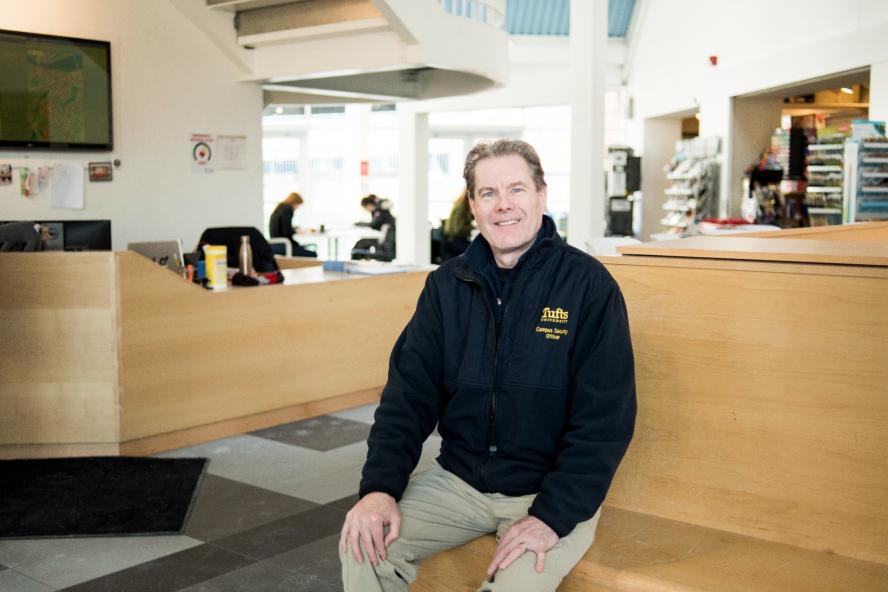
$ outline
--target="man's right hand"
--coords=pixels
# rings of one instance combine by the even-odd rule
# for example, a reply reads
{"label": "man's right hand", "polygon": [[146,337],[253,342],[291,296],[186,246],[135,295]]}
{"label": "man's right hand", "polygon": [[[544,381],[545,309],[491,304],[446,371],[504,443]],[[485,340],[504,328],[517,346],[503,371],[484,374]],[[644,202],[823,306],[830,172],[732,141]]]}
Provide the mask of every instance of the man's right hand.
{"label": "man's right hand", "polygon": [[[340,549],[343,553],[350,549],[358,563],[363,563],[362,548],[374,567],[378,564],[379,558],[386,559],[386,547],[399,536],[400,522],[400,515],[395,499],[389,495],[378,491],[366,495],[348,512],[341,532]],[[389,529],[387,533],[383,532],[386,525]]]}

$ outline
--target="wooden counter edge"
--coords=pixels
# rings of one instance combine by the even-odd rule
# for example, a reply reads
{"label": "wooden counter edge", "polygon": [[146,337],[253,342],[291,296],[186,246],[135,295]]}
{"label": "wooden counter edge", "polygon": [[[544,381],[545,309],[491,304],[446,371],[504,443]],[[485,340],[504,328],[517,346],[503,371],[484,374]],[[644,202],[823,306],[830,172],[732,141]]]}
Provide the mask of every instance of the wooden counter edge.
{"label": "wooden counter edge", "polygon": [[684,239],[617,247],[621,254],[634,256],[639,255],[663,257],[679,257],[800,263],[812,263],[888,267],[888,243],[876,241],[871,242],[855,241],[831,241],[789,238],[778,241],[763,238],[698,236]]}
{"label": "wooden counter edge", "polygon": [[621,256],[595,255],[594,257],[607,266],[616,265],[731,270],[735,271],[838,276],[857,277],[888,278],[888,267],[857,265],[813,263],[800,263],[776,261],[758,261],[738,259],[720,259],[697,257],[671,257],[647,255],[625,255]]}

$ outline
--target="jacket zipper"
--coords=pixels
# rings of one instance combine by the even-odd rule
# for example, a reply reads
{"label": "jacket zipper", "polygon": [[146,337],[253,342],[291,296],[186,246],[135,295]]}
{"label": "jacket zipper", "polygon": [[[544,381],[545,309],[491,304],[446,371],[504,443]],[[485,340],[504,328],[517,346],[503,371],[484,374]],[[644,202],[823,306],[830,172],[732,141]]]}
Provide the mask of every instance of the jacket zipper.
{"label": "jacket zipper", "polygon": [[472,278],[466,277],[465,280],[477,286],[482,293],[482,299],[484,302],[492,321],[492,328],[495,346],[494,350],[493,371],[493,381],[491,387],[491,395],[490,402],[488,406],[488,435],[487,439],[488,449],[488,456],[481,462],[480,469],[480,476],[482,483],[486,483],[486,465],[488,461],[496,452],[496,448],[493,444],[493,433],[495,421],[495,408],[497,371],[499,348],[499,341],[496,329],[495,317],[494,312],[487,297],[484,293],[484,288],[481,283]]}
{"label": "jacket zipper", "polygon": [[[494,321],[495,350],[494,354],[493,385],[491,398],[489,431],[488,444],[488,459],[494,456],[498,451],[498,447],[493,441],[495,423],[496,407],[496,397],[498,382],[498,360],[500,356],[502,345],[497,338],[495,325]],[[510,294],[514,294],[521,278],[524,274],[524,269],[529,262],[526,262],[524,266],[518,270],[517,274],[513,282]],[[507,322],[511,300],[507,302],[503,311],[502,322],[502,328],[507,327]],[[497,296],[497,303],[500,305],[501,301]],[[488,309],[490,309],[489,302]]]}
{"label": "jacket zipper", "polygon": [[[485,304],[493,322],[493,331],[495,344],[493,364],[493,380],[491,390],[491,396],[489,408],[488,445],[488,456],[481,462],[480,471],[481,482],[486,484],[486,466],[490,459],[495,456],[498,451],[498,446],[493,442],[494,436],[496,409],[496,396],[498,376],[498,361],[502,345],[497,334],[495,316],[488,298],[483,293],[485,288],[477,281],[468,277],[464,279],[478,286],[482,293]],[[505,328],[510,303],[506,303],[503,313],[502,324]],[[520,278],[523,274],[523,267],[513,281],[512,292],[514,292]],[[497,304],[501,304],[501,300],[497,296]]]}
{"label": "jacket zipper", "polygon": [[[496,406],[498,379],[498,360],[500,356],[501,349],[501,345],[496,336],[495,322],[494,324],[495,345],[493,371],[493,383],[489,416],[490,422],[489,422],[488,445],[489,456],[494,456],[498,449],[497,445],[494,442],[494,433],[496,413]],[[503,325],[505,325],[505,319],[509,309],[509,304],[507,303],[503,311]],[[501,299],[497,296],[497,306],[503,305]]]}

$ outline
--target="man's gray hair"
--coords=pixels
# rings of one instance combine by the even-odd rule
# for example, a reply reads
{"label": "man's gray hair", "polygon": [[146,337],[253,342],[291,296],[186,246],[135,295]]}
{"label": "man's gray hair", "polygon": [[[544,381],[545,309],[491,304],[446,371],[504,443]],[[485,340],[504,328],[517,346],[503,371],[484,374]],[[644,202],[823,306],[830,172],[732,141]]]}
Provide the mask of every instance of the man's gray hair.
{"label": "man's gray hair", "polygon": [[475,199],[475,169],[479,161],[488,158],[516,154],[522,157],[528,165],[536,190],[546,187],[543,170],[538,155],[532,146],[524,141],[511,139],[502,139],[492,142],[481,142],[475,145],[467,155],[463,174],[470,199]]}

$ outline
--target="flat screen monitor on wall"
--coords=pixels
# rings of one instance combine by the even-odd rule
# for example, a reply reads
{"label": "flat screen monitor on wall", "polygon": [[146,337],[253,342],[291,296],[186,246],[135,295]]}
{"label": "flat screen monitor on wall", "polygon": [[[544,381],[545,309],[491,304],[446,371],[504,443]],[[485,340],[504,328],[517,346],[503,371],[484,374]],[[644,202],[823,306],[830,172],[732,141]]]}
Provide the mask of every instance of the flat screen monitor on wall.
{"label": "flat screen monitor on wall", "polygon": [[113,148],[111,93],[110,42],[0,30],[0,148],[109,150]]}

